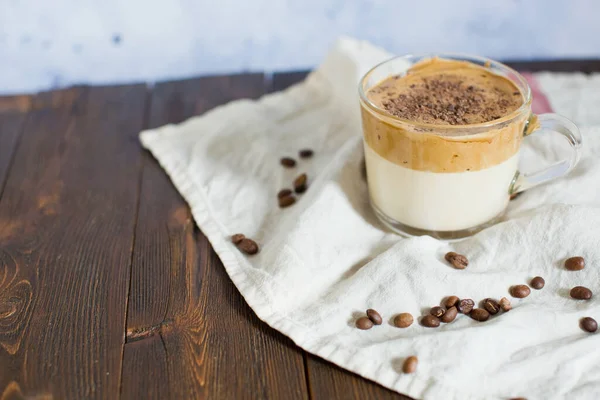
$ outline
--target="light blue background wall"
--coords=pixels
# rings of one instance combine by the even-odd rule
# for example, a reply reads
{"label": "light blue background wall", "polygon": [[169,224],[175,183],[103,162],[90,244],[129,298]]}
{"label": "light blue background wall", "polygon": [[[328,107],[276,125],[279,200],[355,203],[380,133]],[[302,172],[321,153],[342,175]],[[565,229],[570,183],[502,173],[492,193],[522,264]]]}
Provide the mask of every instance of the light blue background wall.
{"label": "light blue background wall", "polygon": [[600,1],[594,0],[309,0],[0,0],[0,92],[21,92],[79,83],[150,81],[236,71],[269,71],[305,68],[316,65],[338,35],[343,34],[370,40],[397,53],[433,51],[456,51],[482,54],[502,59],[600,57]]}

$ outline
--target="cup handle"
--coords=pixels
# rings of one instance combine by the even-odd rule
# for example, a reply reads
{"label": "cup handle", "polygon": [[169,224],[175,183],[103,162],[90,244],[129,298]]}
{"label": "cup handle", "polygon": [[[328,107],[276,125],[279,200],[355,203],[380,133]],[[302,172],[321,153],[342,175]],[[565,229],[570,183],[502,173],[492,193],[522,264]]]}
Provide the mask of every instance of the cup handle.
{"label": "cup handle", "polygon": [[517,172],[510,186],[509,194],[513,195],[539,185],[566,175],[575,167],[581,157],[582,138],[579,130],[575,124],[566,118],[556,114],[542,114],[537,116],[532,114],[525,128],[525,136],[540,131],[551,131],[556,132],[564,136],[567,140],[571,148],[571,153],[569,158],[557,162],[541,170],[528,173]]}

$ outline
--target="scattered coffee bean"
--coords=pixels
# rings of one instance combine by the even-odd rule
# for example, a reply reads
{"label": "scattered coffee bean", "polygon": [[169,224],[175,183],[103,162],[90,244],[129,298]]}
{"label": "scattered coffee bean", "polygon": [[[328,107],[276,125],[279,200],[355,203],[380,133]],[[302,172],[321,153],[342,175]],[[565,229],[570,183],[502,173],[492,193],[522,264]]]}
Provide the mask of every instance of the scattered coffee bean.
{"label": "scattered coffee bean", "polygon": [[463,255],[454,252],[450,252],[445,255],[445,259],[457,269],[465,269],[468,265],[468,259]]}
{"label": "scattered coffee bean", "polygon": [[459,301],[459,298],[456,296],[450,296],[445,300],[444,305],[445,306],[447,310],[448,309],[454,306],[456,306]]}
{"label": "scattered coffee bean", "polygon": [[307,175],[304,173],[300,175],[294,180],[293,186],[296,193],[303,193],[306,191],[307,187]]}
{"label": "scattered coffee bean", "polygon": [[288,157],[282,157],[280,161],[281,165],[282,165],[287,168],[291,168],[295,166],[296,165],[296,161],[292,158]]}
{"label": "scattered coffee bean", "polygon": [[530,288],[526,285],[515,285],[510,288],[510,293],[513,297],[518,298],[523,298],[527,297],[530,293]]}
{"label": "scattered coffee bean", "polygon": [[581,286],[577,286],[573,288],[572,288],[570,292],[570,296],[574,299],[581,300],[588,300],[592,298],[592,291],[589,289],[585,287]]}
{"label": "scattered coffee bean", "polygon": [[245,253],[249,255],[253,255],[259,252],[259,248],[256,242],[251,239],[247,238],[243,238],[237,245],[238,249]]}
{"label": "scattered coffee bean", "polygon": [[478,308],[474,308],[469,315],[475,320],[478,321],[483,322],[488,320],[490,316],[490,313],[484,309]]}
{"label": "scattered coffee bean", "polygon": [[402,328],[406,328],[410,326],[413,322],[413,316],[409,313],[401,313],[394,318],[394,325],[397,327]]}
{"label": "scattered coffee bean", "polygon": [[456,317],[458,313],[457,307],[453,306],[449,308],[448,308],[441,318],[441,321],[445,323],[449,323],[453,321]]}
{"label": "scattered coffee bean", "polygon": [[356,327],[362,330],[367,330],[372,328],[374,324],[373,323],[368,317],[360,317],[356,322]]}
{"label": "scattered coffee bean", "polygon": [[570,271],[577,271],[581,270],[585,268],[585,261],[583,257],[577,256],[576,257],[572,257],[567,259],[565,262],[565,268]]}
{"label": "scattered coffee bean", "polygon": [[468,314],[473,310],[474,306],[474,301],[471,299],[463,299],[458,302],[457,307],[458,312],[465,314]]}
{"label": "scattered coffee bean", "polygon": [[500,305],[496,300],[489,298],[487,298],[483,300],[483,306],[486,311],[490,314],[493,315],[497,314],[500,310]]}
{"label": "scattered coffee bean", "polygon": [[431,308],[430,313],[432,315],[439,318],[443,316],[445,312],[445,309],[439,306],[436,306]]}
{"label": "scattered coffee bean", "polygon": [[240,233],[232,235],[231,239],[232,243],[236,244],[236,245],[240,243],[245,237],[245,235]]}
{"label": "scattered coffee bean", "polygon": [[543,288],[545,285],[545,281],[542,277],[538,276],[536,276],[531,280],[530,285],[533,289],[539,290]]}
{"label": "scattered coffee bean", "polygon": [[366,312],[368,318],[376,325],[381,325],[382,323],[382,318],[381,316],[376,310],[372,309],[368,309]]}
{"label": "scattered coffee bean", "polygon": [[283,189],[278,192],[277,197],[280,198],[286,197],[292,195],[292,190],[288,189]]}
{"label": "scattered coffee bean", "polygon": [[278,199],[278,203],[280,208],[285,208],[290,206],[294,204],[296,201],[295,197],[291,196],[286,196]]}
{"label": "scattered coffee bean", "polygon": [[421,320],[421,324],[426,327],[434,328],[435,327],[439,327],[440,323],[440,320],[436,317],[432,315],[425,315]]}
{"label": "scattered coffee bean", "polygon": [[418,358],[415,356],[410,356],[404,361],[402,369],[403,372],[408,374],[413,373],[416,371],[418,363]]}
{"label": "scattered coffee bean", "polygon": [[308,158],[312,157],[314,153],[313,150],[309,149],[302,149],[304,150],[300,150],[299,153],[300,158]]}
{"label": "scattered coffee bean", "polygon": [[509,300],[505,297],[504,297],[500,299],[499,304],[503,311],[506,312],[510,311],[512,308],[512,306]]}
{"label": "scattered coffee bean", "polygon": [[592,333],[597,331],[598,327],[597,321],[590,317],[586,317],[580,320],[580,327],[585,331]]}

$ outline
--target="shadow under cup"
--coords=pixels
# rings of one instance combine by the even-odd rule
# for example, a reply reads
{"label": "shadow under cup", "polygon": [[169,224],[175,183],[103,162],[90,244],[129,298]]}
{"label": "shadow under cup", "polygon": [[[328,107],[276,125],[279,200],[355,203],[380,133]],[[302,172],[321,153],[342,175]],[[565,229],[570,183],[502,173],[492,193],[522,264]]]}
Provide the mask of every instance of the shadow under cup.
{"label": "shadow under cup", "polygon": [[[407,236],[426,235],[441,239],[451,240],[469,236],[498,221],[508,204],[518,172],[518,154],[524,135],[536,118],[531,113],[531,91],[525,79],[515,71],[498,62],[478,57],[437,54],[431,55],[398,57],[376,66],[363,77],[359,86],[367,175],[371,204],[379,219],[394,232]],[[416,63],[434,56],[452,60],[466,61],[483,66],[513,82],[522,94],[523,104],[516,110],[498,119],[486,123],[467,125],[438,125],[414,122],[396,117],[371,102],[367,96],[368,91],[390,76],[403,75]]]}

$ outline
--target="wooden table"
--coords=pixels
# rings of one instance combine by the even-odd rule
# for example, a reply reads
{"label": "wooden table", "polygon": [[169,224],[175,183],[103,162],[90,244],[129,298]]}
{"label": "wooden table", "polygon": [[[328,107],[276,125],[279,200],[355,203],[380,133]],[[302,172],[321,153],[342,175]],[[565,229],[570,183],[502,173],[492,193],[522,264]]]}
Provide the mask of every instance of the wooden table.
{"label": "wooden table", "polygon": [[[190,211],[155,160],[139,146],[138,133],[143,129],[182,121],[228,101],[243,97],[256,98],[270,91],[280,90],[304,78],[305,72],[265,75],[261,73],[210,77],[161,83],[150,88],[144,84],[102,87],[77,87],[38,94],[0,98],[0,399],[46,399],[123,398],[296,399],[405,398],[298,349],[290,340],[260,321],[237,292],[205,236],[195,226]],[[561,62],[515,64],[524,70],[600,71],[600,61]]]}

